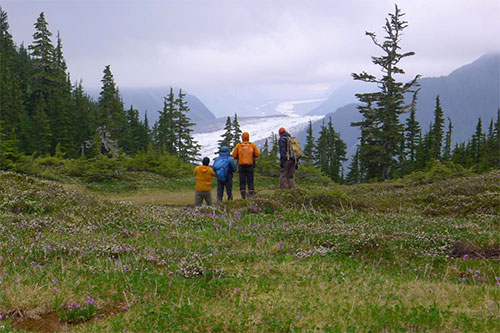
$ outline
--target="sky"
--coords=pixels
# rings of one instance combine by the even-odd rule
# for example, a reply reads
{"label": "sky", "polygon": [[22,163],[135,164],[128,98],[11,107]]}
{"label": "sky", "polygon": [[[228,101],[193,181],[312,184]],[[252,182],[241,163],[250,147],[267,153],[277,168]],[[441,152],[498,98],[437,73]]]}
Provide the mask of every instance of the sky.
{"label": "sky", "polygon": [[[364,31],[374,31],[381,40],[384,35],[382,27],[389,13],[394,12],[395,1],[381,0],[276,0],[272,1],[252,0],[178,0],[174,1],[62,0],[45,1],[23,0],[0,0],[0,5],[8,15],[11,33],[16,43],[31,44],[37,17],[43,11],[54,38],[59,30],[62,39],[64,55],[73,81],[82,79],[85,88],[99,88],[105,65],[110,65],[118,87],[136,87],[177,86],[196,95],[216,107],[222,98],[260,103],[273,99],[313,99],[326,97],[334,88],[352,80],[351,73],[365,71],[376,73],[377,69],[371,62],[371,56],[381,54]],[[405,59],[401,64],[409,77],[419,74],[429,77],[445,75],[487,53],[500,51],[500,0],[401,0],[396,2],[403,12],[408,25],[401,42],[402,51],[414,51],[417,55]]]}

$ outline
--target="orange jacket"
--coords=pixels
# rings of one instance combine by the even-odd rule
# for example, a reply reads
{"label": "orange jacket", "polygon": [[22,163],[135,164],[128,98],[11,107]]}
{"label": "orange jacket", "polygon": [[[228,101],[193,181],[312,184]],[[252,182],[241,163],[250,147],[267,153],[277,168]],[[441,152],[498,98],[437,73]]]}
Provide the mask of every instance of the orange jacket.
{"label": "orange jacket", "polygon": [[252,165],[253,163],[253,158],[250,162],[250,160],[244,160],[241,158],[240,149],[242,146],[242,144],[250,144],[253,149],[253,157],[256,158],[260,156],[260,154],[257,147],[254,143],[250,143],[249,140],[249,136],[248,132],[244,132],[242,135],[242,140],[243,142],[236,145],[234,149],[232,154],[233,158],[237,159],[239,165]]}
{"label": "orange jacket", "polygon": [[216,177],[216,174],[213,170],[213,169],[208,166],[202,165],[198,166],[194,169],[194,174],[196,178],[196,183],[195,187],[196,191],[203,192],[209,192],[212,186],[212,177]]}

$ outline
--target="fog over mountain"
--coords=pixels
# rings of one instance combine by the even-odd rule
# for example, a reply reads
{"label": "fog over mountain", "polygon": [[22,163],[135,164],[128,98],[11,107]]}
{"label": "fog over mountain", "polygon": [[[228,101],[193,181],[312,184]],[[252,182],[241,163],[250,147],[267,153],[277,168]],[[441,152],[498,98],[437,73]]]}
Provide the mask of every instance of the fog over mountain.
{"label": "fog over mountain", "polygon": [[[143,119],[145,111],[147,111],[149,123],[152,126],[159,116],[159,111],[163,109],[164,98],[167,96],[170,91],[170,87],[138,88],[132,88],[127,87],[123,88],[119,88],[125,108],[128,109],[132,105],[135,109],[139,110],[141,119]],[[188,115],[192,122],[198,123],[215,118],[214,114],[195,96],[184,91],[186,94],[185,99],[190,109]],[[97,100],[99,97],[99,91],[95,89],[88,90],[90,95]],[[179,91],[178,87],[173,89],[177,97]]]}

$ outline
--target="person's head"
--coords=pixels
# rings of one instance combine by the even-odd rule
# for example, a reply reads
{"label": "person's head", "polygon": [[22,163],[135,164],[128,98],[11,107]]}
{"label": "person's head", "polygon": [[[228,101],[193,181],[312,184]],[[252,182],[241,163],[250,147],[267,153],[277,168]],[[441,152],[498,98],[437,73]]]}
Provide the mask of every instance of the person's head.
{"label": "person's head", "polygon": [[242,135],[242,141],[249,141],[249,133],[247,132],[243,132]]}
{"label": "person's head", "polygon": [[222,146],[219,151],[219,155],[228,155],[229,153],[229,148],[226,146]]}
{"label": "person's head", "polygon": [[202,163],[204,166],[208,166],[210,162],[210,158],[208,157],[204,157],[202,161]]}
{"label": "person's head", "polygon": [[285,128],[282,127],[279,129],[279,133],[280,135],[286,132]]}

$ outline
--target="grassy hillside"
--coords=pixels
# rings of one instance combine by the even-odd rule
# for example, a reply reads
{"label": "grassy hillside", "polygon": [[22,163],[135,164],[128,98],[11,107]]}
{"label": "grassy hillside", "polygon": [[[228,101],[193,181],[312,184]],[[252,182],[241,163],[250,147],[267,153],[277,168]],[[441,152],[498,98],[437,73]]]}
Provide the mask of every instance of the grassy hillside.
{"label": "grassy hillside", "polygon": [[114,331],[299,331],[319,329],[332,332],[381,330],[498,331],[500,324],[500,171],[489,174],[426,182],[407,180],[401,182],[342,187],[329,183],[282,192],[270,180],[253,200],[238,200],[221,206],[196,208],[189,206],[194,195],[189,186],[154,178],[136,177],[134,188],[119,182],[103,186],[54,182],[10,172],[0,172],[0,330],[73,330],[79,332]]}

